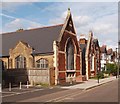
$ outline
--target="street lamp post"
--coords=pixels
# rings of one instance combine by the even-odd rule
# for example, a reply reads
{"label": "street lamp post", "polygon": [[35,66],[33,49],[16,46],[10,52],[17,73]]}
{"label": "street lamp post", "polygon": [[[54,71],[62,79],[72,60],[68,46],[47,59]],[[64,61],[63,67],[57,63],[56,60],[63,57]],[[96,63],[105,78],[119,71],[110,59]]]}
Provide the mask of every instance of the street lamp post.
{"label": "street lamp post", "polygon": [[[118,65],[117,72],[117,76],[119,79],[119,53],[117,53],[117,62],[118,60],[117,65]],[[119,49],[118,47],[117,49]]]}
{"label": "street lamp post", "polygon": [[118,79],[119,77],[119,70],[120,72],[119,67],[119,63],[120,55],[119,57],[120,51],[119,53],[120,45],[120,41],[119,39],[118,46]]}
{"label": "street lamp post", "polygon": [[98,85],[99,83],[99,70],[98,72]]}
{"label": "street lamp post", "polygon": [[118,77],[119,79],[119,54],[118,56],[118,72],[117,70]]}
{"label": "street lamp post", "polygon": [[[117,63],[118,58],[117,57],[117,49],[119,48],[116,48],[116,61],[115,62],[116,66],[118,66]],[[118,71],[116,71],[116,77],[117,79],[117,75]]]}

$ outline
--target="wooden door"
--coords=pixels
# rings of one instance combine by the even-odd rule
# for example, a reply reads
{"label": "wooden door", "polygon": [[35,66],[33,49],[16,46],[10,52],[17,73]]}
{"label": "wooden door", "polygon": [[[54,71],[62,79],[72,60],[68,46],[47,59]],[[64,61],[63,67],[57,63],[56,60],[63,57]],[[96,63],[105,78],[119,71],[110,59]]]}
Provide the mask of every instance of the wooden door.
{"label": "wooden door", "polygon": [[50,68],[50,85],[55,85],[55,68]]}

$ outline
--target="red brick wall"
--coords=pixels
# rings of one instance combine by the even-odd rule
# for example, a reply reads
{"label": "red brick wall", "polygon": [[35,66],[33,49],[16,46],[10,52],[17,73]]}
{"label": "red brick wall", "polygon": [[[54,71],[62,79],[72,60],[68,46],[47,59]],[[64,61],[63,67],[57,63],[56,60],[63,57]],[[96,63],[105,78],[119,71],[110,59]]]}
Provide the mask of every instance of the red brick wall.
{"label": "red brick wall", "polygon": [[65,71],[65,54],[63,53],[59,53],[58,56],[58,67],[59,71]]}
{"label": "red brick wall", "polygon": [[[61,39],[62,39],[59,44],[58,52],[59,50],[58,55],[58,67],[59,71],[65,71],[63,72],[59,72],[59,77],[58,75],[59,79],[59,83],[62,84],[65,82],[66,82],[66,70],[65,67],[66,69],[65,65],[66,67],[65,62],[66,62],[65,57],[65,52],[64,54],[65,50],[65,47],[67,39],[70,38],[74,41],[76,49],[77,54],[80,55],[80,53],[78,43],[76,36],[68,33],[69,32],[64,32],[64,33]],[[76,71],[76,76],[79,76],[80,74],[80,56],[77,56],[76,59],[76,67],[77,73]],[[63,53],[60,53],[61,52]]]}
{"label": "red brick wall", "polygon": [[76,72],[76,77],[80,75],[80,61],[80,56],[76,56],[76,71],[79,71],[79,72]]}
{"label": "red brick wall", "polygon": [[83,39],[79,39],[79,44],[87,44],[87,41],[84,37]]}
{"label": "red brick wall", "polygon": [[76,77],[80,75],[80,72],[76,72]]}
{"label": "red brick wall", "polygon": [[[58,53],[58,70],[61,71],[65,71],[65,54],[63,53]],[[58,78],[59,82],[59,84],[64,84],[66,82],[66,78],[65,73],[67,72],[59,72]]]}
{"label": "red brick wall", "polygon": [[88,61],[88,77],[92,76],[91,75],[90,70],[91,70],[90,65],[90,61]]}
{"label": "red brick wall", "polygon": [[61,84],[62,84],[66,82],[66,79],[65,72],[59,72],[59,76],[58,77],[60,85]]}
{"label": "red brick wall", "polygon": [[76,70],[80,70],[80,56],[76,56]]}
{"label": "red brick wall", "polygon": [[72,35],[66,32],[65,31],[62,37],[62,41],[60,41],[59,48],[60,51],[65,51],[65,46],[66,42],[69,37],[73,39],[75,43],[77,50],[78,55],[80,52],[79,53],[79,48],[77,39],[75,35]]}

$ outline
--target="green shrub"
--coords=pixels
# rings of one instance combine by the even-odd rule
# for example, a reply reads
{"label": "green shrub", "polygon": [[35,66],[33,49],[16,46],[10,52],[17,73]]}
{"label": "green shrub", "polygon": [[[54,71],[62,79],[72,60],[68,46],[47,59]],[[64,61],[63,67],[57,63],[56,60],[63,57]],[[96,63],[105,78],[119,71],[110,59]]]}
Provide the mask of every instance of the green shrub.
{"label": "green shrub", "polygon": [[102,71],[98,73],[97,76],[99,79],[103,79],[104,77],[104,73]]}
{"label": "green shrub", "polygon": [[107,71],[106,69],[106,74],[108,74],[111,75],[109,74],[116,75],[117,74],[117,70],[118,68],[117,64],[113,64],[107,63],[106,67]]}

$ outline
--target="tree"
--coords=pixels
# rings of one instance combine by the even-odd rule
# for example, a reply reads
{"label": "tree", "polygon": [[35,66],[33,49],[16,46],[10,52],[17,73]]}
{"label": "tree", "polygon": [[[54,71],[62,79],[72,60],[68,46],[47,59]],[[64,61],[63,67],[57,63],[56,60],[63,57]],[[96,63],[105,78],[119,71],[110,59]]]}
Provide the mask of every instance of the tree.
{"label": "tree", "polygon": [[116,64],[112,63],[107,63],[106,66],[106,70],[107,68],[106,73],[108,73],[110,76],[110,74],[115,75],[117,74],[117,70],[118,66]]}

